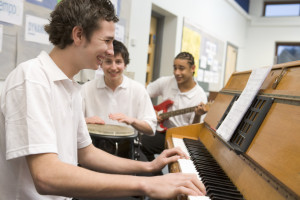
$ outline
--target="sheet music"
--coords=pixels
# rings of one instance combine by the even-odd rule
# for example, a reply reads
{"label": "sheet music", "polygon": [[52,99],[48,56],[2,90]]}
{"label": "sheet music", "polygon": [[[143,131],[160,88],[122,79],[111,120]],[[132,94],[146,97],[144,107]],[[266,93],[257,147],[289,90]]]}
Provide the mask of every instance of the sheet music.
{"label": "sheet music", "polygon": [[259,91],[259,90],[265,79],[269,73],[272,67],[272,66],[268,67],[260,68],[253,70],[249,78],[246,86],[238,99],[233,105],[228,114],[222,123],[217,130],[217,134],[219,134],[225,141],[229,141],[234,132],[251,104],[253,100]]}

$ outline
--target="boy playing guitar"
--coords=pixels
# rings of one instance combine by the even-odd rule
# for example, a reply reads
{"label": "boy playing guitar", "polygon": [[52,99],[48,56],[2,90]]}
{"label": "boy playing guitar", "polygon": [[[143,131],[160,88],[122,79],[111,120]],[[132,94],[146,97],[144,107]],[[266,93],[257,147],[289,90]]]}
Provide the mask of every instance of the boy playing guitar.
{"label": "boy playing guitar", "polygon": [[[147,86],[147,90],[151,98],[154,98],[160,96],[164,100],[172,100],[172,105],[168,101],[163,103],[163,105],[169,105],[169,107],[164,109],[168,111],[174,111],[184,109],[192,106],[196,108],[191,109],[191,112],[174,116],[168,116],[166,119],[158,113],[157,118],[160,124],[163,120],[164,129],[174,127],[189,125],[193,123],[202,123],[204,118],[204,114],[208,110],[204,110],[204,106],[207,102],[207,97],[204,91],[193,78],[195,70],[194,58],[189,52],[181,52],[175,57],[173,65],[173,76],[162,77],[151,83]],[[154,154],[160,154],[164,150],[165,134],[156,130],[156,135],[151,137],[143,135],[142,138],[142,151],[150,162],[154,159]],[[162,108],[163,106],[158,106],[158,108]]]}

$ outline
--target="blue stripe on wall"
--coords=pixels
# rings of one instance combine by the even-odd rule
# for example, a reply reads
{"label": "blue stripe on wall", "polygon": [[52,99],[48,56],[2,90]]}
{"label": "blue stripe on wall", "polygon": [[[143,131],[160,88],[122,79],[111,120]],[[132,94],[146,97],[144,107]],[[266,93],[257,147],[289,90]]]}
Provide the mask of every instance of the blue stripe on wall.
{"label": "blue stripe on wall", "polygon": [[249,0],[234,0],[248,13],[249,13]]}

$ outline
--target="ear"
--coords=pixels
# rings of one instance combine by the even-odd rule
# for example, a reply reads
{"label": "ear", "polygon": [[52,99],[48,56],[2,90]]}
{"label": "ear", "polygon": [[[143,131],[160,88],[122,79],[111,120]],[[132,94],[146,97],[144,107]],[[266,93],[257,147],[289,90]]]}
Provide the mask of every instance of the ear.
{"label": "ear", "polygon": [[83,35],[83,31],[82,27],[78,26],[75,26],[72,31],[72,37],[75,45],[79,45],[82,41],[84,36]]}
{"label": "ear", "polygon": [[192,64],[191,68],[193,71],[194,73],[195,71],[195,67],[197,66],[193,65]]}

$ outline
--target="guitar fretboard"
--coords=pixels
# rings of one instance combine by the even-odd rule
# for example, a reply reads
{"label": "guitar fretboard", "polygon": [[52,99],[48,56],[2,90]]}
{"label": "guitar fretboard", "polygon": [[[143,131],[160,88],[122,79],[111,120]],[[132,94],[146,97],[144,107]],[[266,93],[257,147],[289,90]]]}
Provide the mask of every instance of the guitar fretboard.
{"label": "guitar fretboard", "polygon": [[192,106],[194,107],[190,107],[182,109],[177,110],[164,113],[162,113],[159,115],[162,119],[166,119],[170,117],[183,114],[191,112],[193,112],[197,106]]}

